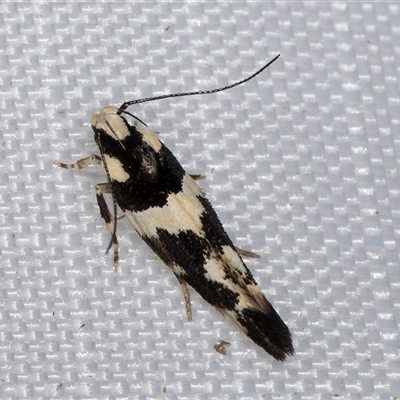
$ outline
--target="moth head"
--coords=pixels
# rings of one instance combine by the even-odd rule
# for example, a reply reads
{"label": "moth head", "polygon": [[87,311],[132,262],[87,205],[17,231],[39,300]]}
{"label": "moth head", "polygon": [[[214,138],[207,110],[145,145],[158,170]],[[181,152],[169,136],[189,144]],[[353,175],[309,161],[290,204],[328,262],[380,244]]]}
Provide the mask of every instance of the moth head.
{"label": "moth head", "polygon": [[94,115],[91,120],[91,126],[97,136],[100,133],[104,133],[108,135],[115,140],[120,142],[128,136],[130,135],[130,133],[127,122],[122,116],[118,114],[119,110],[116,106],[104,106],[100,111],[100,113]]}

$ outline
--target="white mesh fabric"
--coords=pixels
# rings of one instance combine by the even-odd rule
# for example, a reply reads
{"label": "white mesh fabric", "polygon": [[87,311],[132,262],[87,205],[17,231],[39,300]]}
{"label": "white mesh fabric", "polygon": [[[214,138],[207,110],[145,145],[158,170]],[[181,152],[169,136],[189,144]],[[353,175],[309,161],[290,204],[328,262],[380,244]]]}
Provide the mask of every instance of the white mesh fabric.
{"label": "white mesh fabric", "polygon": [[[400,6],[394,2],[294,2],[238,2],[223,3],[133,2],[0,3],[1,82],[0,115],[0,398],[151,399],[332,399],[393,399],[400,395],[399,334],[400,311],[399,234],[400,230],[399,137]],[[105,180],[100,169],[92,166],[78,173],[53,167],[53,159],[70,162],[97,152],[88,121],[103,106],[154,95],[219,87],[248,76],[279,52],[282,57],[258,78],[241,87],[216,95],[158,101],[133,107],[131,111],[156,131],[189,172],[207,174],[202,185],[236,245],[262,254],[261,260],[247,262],[265,293],[292,331],[297,354],[285,363],[275,361],[192,291],[193,322],[188,324],[180,284],[123,220],[119,225],[120,271],[112,272],[112,255],[104,256],[109,237],[100,218],[92,186]],[[221,339],[231,342],[225,357],[212,349]]]}

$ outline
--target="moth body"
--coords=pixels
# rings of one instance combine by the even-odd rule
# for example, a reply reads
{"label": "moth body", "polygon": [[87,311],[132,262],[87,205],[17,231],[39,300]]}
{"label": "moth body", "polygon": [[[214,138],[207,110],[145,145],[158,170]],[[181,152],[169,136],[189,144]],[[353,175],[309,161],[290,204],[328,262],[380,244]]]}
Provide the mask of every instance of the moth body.
{"label": "moth body", "polygon": [[[118,242],[116,234],[117,205],[139,235],[175,274],[183,290],[188,318],[192,318],[190,298],[187,283],[193,288],[208,302],[215,307],[257,344],[278,360],[284,361],[286,356],[294,353],[290,331],[263,294],[241,257],[256,255],[235,247],[225,231],[217,215],[196,181],[203,176],[187,174],[175,157],[153,132],[137,124],[129,124],[123,113],[143,122],[125,110],[129,105],[173,97],[215,93],[235,87],[252,79],[278,59],[279,55],[253,74],[238,82],[218,89],[165,95],[126,102],[120,107],[108,106],[101,109],[100,113],[93,116],[91,122],[95,140],[100,150],[100,156],[93,155],[71,164],[65,164],[55,160],[55,164],[63,168],[80,170],[90,164],[101,164],[108,182],[95,185],[96,195],[101,215],[112,238],[110,244],[114,249],[114,271],[118,268]],[[103,194],[111,194],[115,213],[110,212]]]}
{"label": "moth body", "polygon": [[186,172],[175,157],[154,133],[131,124],[122,116],[117,114],[119,109],[107,106],[91,119],[95,140],[100,150],[103,168],[106,173],[111,192],[116,202],[136,231],[152,249],[173,271],[179,280],[188,283],[207,301],[233,322],[254,341],[277,359],[282,360],[294,351],[289,330],[265,297],[225,231],[216,213],[195,180]]}

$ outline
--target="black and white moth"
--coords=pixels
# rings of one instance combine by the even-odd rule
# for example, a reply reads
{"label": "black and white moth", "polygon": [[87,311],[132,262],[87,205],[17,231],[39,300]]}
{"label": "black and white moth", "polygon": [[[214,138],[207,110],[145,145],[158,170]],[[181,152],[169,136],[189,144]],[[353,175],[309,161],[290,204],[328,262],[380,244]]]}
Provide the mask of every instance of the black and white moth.
{"label": "black and white moth", "polygon": [[[101,164],[108,182],[94,185],[100,212],[112,237],[108,251],[112,245],[114,249],[114,271],[118,266],[118,244],[116,232],[118,206],[140,236],[174,273],[182,287],[186,305],[188,320],[192,319],[190,297],[187,284],[191,286],[207,301],[227,317],[257,344],[278,360],[283,361],[294,352],[290,331],[263,294],[241,257],[253,254],[236,248],[225,231],[216,213],[197,182],[202,176],[188,174],[169,150],[145,124],[125,109],[131,105],[165,98],[214,93],[232,88],[248,81],[263,71],[277,59],[279,55],[249,77],[233,84],[213,90],[171,94],[125,102],[119,107],[107,106],[91,118],[91,124],[100,153],[68,164],[55,161],[56,165],[63,168],[80,170],[90,164]],[[111,194],[114,206],[114,214],[110,213],[103,194]],[[137,120],[131,125],[122,114],[129,115]]]}

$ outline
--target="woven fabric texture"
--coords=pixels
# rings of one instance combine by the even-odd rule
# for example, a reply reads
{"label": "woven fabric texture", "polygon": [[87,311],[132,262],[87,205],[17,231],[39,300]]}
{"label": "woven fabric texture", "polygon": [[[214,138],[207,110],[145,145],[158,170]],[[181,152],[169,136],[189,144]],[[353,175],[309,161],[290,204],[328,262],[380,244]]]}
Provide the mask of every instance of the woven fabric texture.
{"label": "woven fabric texture", "polygon": [[[399,325],[400,321],[400,4],[393,2],[204,2],[0,2],[0,81],[0,398],[5,399],[257,399],[394,399],[400,397]],[[119,222],[120,264],[118,273],[112,271],[112,254],[105,254],[109,239],[97,207],[93,185],[106,181],[101,169],[93,166],[77,172],[55,168],[53,160],[71,162],[97,152],[89,122],[102,106],[160,94],[217,88],[248,76],[279,53],[279,60],[255,79],[242,86],[220,94],[156,101],[129,109],[156,132],[189,172],[207,175],[201,184],[236,245],[261,254],[261,260],[247,260],[248,267],[293,334],[296,355],[278,363],[192,291],[193,323],[188,323],[181,287],[173,275],[123,219]],[[217,354],[213,346],[221,340],[230,342],[226,355]]]}

